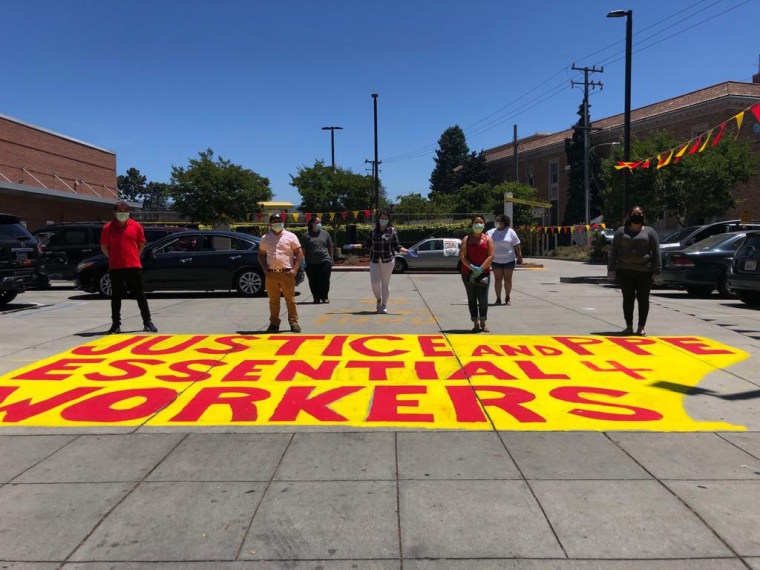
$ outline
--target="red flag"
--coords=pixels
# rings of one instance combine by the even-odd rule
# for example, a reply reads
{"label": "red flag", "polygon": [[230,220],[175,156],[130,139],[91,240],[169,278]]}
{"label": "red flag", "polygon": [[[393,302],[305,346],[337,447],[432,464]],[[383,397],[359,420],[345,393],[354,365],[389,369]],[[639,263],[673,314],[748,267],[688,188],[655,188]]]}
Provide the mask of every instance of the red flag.
{"label": "red flag", "polygon": [[347,219],[348,213],[347,211],[343,211],[342,213],[341,211],[341,216],[344,221]]}
{"label": "red flag", "polygon": [[310,213],[305,213],[305,217],[307,224],[312,216]]}
{"label": "red flag", "polygon": [[758,103],[750,108],[750,110],[755,116],[758,122],[760,122],[760,103]]}
{"label": "red flag", "polygon": [[371,210],[367,209],[365,210],[364,211],[365,220],[368,221],[369,221],[370,215],[370,211]]}
{"label": "red flag", "polygon": [[687,154],[694,154],[698,149],[701,144],[702,140],[702,136],[700,135],[697,139],[695,144],[690,148]]}
{"label": "red flag", "polygon": [[727,122],[723,122],[720,126],[720,129],[716,137],[711,146],[716,146],[718,143],[725,129]]}

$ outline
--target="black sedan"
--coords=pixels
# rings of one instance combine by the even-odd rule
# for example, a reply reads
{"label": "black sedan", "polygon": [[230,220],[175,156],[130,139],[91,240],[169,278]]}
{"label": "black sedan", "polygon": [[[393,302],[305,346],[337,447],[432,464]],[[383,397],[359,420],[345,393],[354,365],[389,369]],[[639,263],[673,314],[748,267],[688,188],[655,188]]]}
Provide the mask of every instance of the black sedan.
{"label": "black sedan", "polygon": [[710,294],[716,287],[720,296],[725,298],[733,296],[728,287],[728,274],[735,252],[744,238],[747,232],[731,232],[711,236],[684,249],[662,253],[663,270],[662,268],[663,285],[673,288],[685,289],[688,294],[696,296],[705,296]]}
{"label": "black sedan", "polygon": [[[261,296],[265,290],[265,277],[258,260],[258,251],[260,238],[238,232],[208,231],[196,230],[174,234],[147,245],[141,257],[146,291],[187,290],[207,291],[216,290],[237,290],[242,296]],[[111,297],[111,287],[107,258],[101,254],[84,260],[76,267],[75,286],[79,289]],[[300,268],[295,283],[300,284],[304,278],[304,272]]]}
{"label": "black sedan", "polygon": [[760,306],[760,231],[748,232],[746,238],[737,250],[733,260],[728,280],[728,286],[737,296],[744,303],[755,306]]}

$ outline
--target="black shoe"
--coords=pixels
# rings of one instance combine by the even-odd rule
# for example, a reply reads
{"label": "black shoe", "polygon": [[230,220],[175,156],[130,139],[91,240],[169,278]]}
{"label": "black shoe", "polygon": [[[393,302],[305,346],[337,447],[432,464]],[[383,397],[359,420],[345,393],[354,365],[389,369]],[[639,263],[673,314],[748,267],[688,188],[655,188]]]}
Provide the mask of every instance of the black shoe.
{"label": "black shoe", "polygon": [[158,328],[154,325],[152,321],[148,321],[144,323],[144,329],[142,329],[146,332],[154,332],[154,333],[158,332]]}
{"label": "black shoe", "polygon": [[270,324],[266,331],[267,332],[271,333],[275,333],[279,332],[279,325],[271,324]]}
{"label": "black shoe", "polygon": [[107,333],[108,334],[121,334],[120,324],[112,324]]}
{"label": "black shoe", "polygon": [[302,332],[301,331],[301,328],[299,324],[298,323],[294,323],[290,325],[290,328],[291,332],[298,333]]}

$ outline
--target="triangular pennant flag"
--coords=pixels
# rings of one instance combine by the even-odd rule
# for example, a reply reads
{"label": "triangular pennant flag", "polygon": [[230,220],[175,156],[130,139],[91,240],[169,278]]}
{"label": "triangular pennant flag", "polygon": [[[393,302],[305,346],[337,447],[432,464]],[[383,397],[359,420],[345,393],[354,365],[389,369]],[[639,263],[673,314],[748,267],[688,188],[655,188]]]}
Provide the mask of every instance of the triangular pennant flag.
{"label": "triangular pennant flag", "polygon": [[722,135],[725,129],[727,123],[725,122],[724,122],[719,125],[719,129],[720,129],[715,139],[711,145],[712,146],[716,146],[719,142]]}
{"label": "triangular pennant flag", "polygon": [[698,151],[699,152],[701,153],[707,146],[710,139],[715,128],[711,128],[706,134],[704,137],[704,140],[701,146]]}
{"label": "triangular pennant flag", "polygon": [[607,229],[606,226],[606,224],[602,223],[601,226],[603,229]]}
{"label": "triangular pennant flag", "polygon": [[297,222],[299,217],[299,214],[297,213],[292,213],[292,218],[294,222]]}
{"label": "triangular pennant flag", "polygon": [[358,219],[359,215],[359,211],[357,210],[352,212],[353,214],[353,218],[356,222]]}
{"label": "triangular pennant flag", "polygon": [[364,212],[365,219],[367,222],[370,218],[370,210],[368,209],[366,209],[362,212]]}
{"label": "triangular pennant flag", "polygon": [[341,211],[341,216],[343,221],[347,221],[346,220],[348,216],[348,212],[347,211],[343,211],[342,213]]}
{"label": "triangular pennant flag", "polygon": [[744,111],[741,112],[734,117],[733,117],[737,122],[737,131],[734,137],[735,140],[739,135],[740,131],[743,121],[744,115]]}
{"label": "triangular pennant flag", "polygon": [[313,215],[309,213],[305,213],[305,217],[307,224],[312,216]]}
{"label": "triangular pennant flag", "polygon": [[591,230],[590,229],[590,225],[585,225],[586,232],[587,231]]}
{"label": "triangular pennant flag", "polygon": [[651,158],[652,157],[648,158],[640,164],[640,168],[645,169],[646,169],[650,168],[651,162]]}
{"label": "triangular pennant flag", "polygon": [[262,217],[263,217],[263,213],[257,213],[257,220],[260,221],[261,221]]}
{"label": "triangular pennant flag", "polygon": [[693,154],[697,151],[699,146],[701,146],[702,138],[702,136],[699,136],[696,140],[696,142],[689,150],[687,154]]}
{"label": "triangular pennant flag", "polygon": [[754,114],[758,122],[760,122],[760,103],[758,103],[750,108],[749,110]]}
{"label": "triangular pennant flag", "polygon": [[671,160],[674,153],[674,149],[673,149],[666,151],[667,155],[667,157],[663,159],[661,154],[657,156],[658,160],[657,169],[661,168],[669,164]]}
{"label": "triangular pennant flag", "polygon": [[685,144],[680,148],[676,154],[674,161],[673,159],[673,164],[677,164],[681,159],[690,143],[690,142]]}

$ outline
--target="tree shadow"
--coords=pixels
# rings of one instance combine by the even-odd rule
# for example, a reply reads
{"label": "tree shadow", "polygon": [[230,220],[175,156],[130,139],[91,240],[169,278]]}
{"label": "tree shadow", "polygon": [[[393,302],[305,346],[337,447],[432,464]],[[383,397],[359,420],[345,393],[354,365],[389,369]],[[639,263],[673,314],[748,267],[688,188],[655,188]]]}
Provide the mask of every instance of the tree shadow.
{"label": "tree shadow", "polygon": [[680,393],[686,395],[703,395],[725,400],[730,401],[739,401],[760,398],[760,390],[753,390],[731,394],[722,394],[709,389],[685,385],[672,382],[660,381],[652,384],[651,387],[663,389],[673,392]]}

